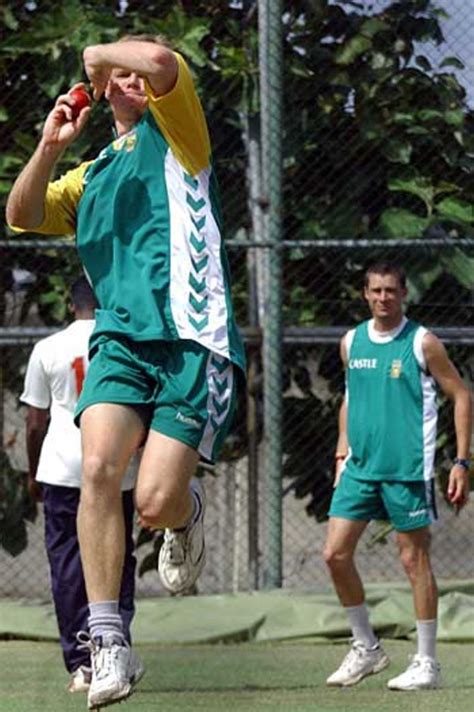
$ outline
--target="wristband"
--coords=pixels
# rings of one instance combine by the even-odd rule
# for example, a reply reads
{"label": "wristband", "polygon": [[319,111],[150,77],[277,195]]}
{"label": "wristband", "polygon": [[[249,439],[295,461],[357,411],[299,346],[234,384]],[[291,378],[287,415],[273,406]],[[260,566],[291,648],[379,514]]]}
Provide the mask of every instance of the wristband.
{"label": "wristband", "polygon": [[468,471],[470,468],[470,460],[468,459],[455,457],[453,461],[453,465],[458,465]]}
{"label": "wristband", "polygon": [[340,454],[336,453],[334,459],[336,460],[334,461],[345,460],[347,456],[347,454]]}

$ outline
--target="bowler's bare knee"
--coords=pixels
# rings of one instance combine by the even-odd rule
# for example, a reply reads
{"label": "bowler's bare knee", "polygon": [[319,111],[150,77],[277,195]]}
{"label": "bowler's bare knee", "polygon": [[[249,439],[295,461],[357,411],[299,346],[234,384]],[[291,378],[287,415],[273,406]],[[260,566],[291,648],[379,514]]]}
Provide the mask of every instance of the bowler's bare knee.
{"label": "bowler's bare knee", "polygon": [[93,454],[85,454],[83,458],[82,471],[82,486],[83,490],[102,491],[120,491],[121,481],[124,471],[124,466],[117,463],[113,463],[104,458],[99,455]]}
{"label": "bowler's bare knee", "polygon": [[176,529],[186,524],[191,512],[191,505],[190,496],[187,487],[180,491],[175,488],[168,488],[165,486],[157,486],[153,488],[149,487],[142,487],[137,490],[135,504],[142,526],[152,529]]}
{"label": "bowler's bare knee", "polygon": [[346,568],[348,564],[352,562],[354,557],[353,549],[335,547],[327,542],[322,554],[326,565],[332,572],[337,572],[338,570]]}

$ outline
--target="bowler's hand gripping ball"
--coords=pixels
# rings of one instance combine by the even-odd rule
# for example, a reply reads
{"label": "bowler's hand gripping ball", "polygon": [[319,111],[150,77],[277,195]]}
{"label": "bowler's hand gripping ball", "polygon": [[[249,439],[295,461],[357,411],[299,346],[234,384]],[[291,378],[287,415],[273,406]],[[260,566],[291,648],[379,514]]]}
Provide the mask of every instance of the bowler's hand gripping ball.
{"label": "bowler's hand gripping ball", "polygon": [[90,106],[91,102],[91,99],[88,93],[82,88],[78,88],[73,90],[68,94],[74,99],[75,104],[71,106],[73,120],[77,118],[81,110],[86,107]]}

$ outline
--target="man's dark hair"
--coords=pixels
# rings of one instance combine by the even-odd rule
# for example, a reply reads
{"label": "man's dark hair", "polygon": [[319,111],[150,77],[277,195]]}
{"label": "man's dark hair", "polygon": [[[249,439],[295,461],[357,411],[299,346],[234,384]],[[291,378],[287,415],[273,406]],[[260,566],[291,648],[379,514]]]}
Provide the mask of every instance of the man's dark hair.
{"label": "man's dark hair", "polygon": [[368,287],[370,276],[374,274],[383,276],[388,275],[395,275],[398,279],[400,285],[403,289],[406,288],[406,275],[403,268],[393,263],[385,262],[380,262],[372,265],[366,270],[364,278],[364,286]]}
{"label": "man's dark hair", "polygon": [[94,293],[86,277],[85,276],[81,276],[72,283],[70,289],[70,296],[73,306],[77,309],[94,309],[98,307],[98,303]]}

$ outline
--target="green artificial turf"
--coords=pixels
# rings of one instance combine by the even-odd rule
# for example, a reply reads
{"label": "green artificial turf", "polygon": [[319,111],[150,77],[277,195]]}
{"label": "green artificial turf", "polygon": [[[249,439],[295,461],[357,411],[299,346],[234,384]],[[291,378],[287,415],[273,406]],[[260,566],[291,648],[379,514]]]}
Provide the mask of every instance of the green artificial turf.
{"label": "green artificial turf", "polygon": [[[442,666],[444,686],[441,690],[411,693],[391,692],[385,686],[387,679],[404,669],[413,650],[413,642],[387,640],[385,647],[392,660],[390,668],[350,689],[334,689],[325,687],[324,680],[338,665],[347,649],[341,644],[283,643],[254,643],[183,646],[173,645],[138,645],[136,650],[146,664],[147,672],[132,697],[122,704],[107,708],[119,712],[194,712],[199,709],[208,712],[249,712],[274,709],[283,712],[330,711],[353,712],[457,712],[471,707],[474,690],[474,645],[450,643],[439,645],[439,658]],[[0,641],[0,712],[66,712],[87,709],[85,694],[71,694],[66,691],[67,677],[57,643],[21,641]]]}

